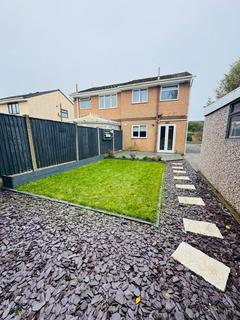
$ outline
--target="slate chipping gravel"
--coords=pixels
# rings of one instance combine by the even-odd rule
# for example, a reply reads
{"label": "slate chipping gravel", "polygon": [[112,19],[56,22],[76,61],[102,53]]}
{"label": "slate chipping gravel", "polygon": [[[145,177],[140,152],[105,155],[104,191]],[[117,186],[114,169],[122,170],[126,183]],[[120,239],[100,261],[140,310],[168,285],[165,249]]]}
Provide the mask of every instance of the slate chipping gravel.
{"label": "slate chipping gravel", "polygon": [[[167,167],[164,195],[165,207],[159,228],[112,217],[50,201],[39,199],[7,191],[0,192],[0,319],[7,319],[169,319],[240,319],[240,235],[239,226],[232,218],[227,211],[215,198],[207,187],[186,162],[183,163],[197,190],[190,191],[175,189],[171,165]],[[181,241],[185,241],[229,266],[231,270],[226,292],[222,293],[175,261],[170,257]],[[183,233],[182,217],[215,222],[224,236],[224,240]],[[177,195],[190,195],[201,196],[206,203],[206,207],[179,205]],[[134,299],[141,296],[141,301],[137,306]],[[231,230],[226,229],[225,225],[231,225]]]}

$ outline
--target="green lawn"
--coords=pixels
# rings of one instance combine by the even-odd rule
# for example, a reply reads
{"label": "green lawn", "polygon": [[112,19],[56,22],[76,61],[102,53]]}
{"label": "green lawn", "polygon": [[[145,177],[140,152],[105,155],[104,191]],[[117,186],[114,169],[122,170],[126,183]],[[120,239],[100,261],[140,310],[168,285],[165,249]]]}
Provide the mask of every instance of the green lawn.
{"label": "green lawn", "polygon": [[106,159],[63,173],[20,186],[16,189],[37,194],[45,195],[50,197],[68,201],[75,203],[118,213],[145,220],[151,222],[156,222],[156,212],[162,178],[164,172],[165,164],[158,162],[151,162],[124,160]]}

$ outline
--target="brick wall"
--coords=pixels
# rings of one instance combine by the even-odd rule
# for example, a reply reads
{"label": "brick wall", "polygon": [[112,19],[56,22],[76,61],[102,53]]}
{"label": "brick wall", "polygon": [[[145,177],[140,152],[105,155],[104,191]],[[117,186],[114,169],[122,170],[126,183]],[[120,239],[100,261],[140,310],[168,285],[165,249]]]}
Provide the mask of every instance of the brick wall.
{"label": "brick wall", "polygon": [[[185,149],[185,143],[187,123],[188,105],[189,101],[190,83],[186,81],[186,83],[179,84],[179,97],[177,100],[167,101],[160,101],[159,96],[159,87],[148,88],[148,102],[133,104],[132,101],[132,90],[123,91],[117,94],[118,107],[104,110],[99,109],[99,100],[98,96],[91,97],[91,108],[87,109],[79,109],[79,114],[77,111],[77,103],[75,100],[75,114],[79,116],[84,116],[93,113],[107,119],[116,120],[121,121],[123,133],[123,146],[126,150],[132,148],[141,151],[148,151],[152,152],[156,151],[156,144],[158,125],[156,121],[156,114],[161,115],[161,124],[167,123],[176,124],[176,146],[175,151],[178,153],[184,153]],[[148,129],[148,134],[146,139],[140,139],[132,138],[131,129],[133,124],[146,124]]]}

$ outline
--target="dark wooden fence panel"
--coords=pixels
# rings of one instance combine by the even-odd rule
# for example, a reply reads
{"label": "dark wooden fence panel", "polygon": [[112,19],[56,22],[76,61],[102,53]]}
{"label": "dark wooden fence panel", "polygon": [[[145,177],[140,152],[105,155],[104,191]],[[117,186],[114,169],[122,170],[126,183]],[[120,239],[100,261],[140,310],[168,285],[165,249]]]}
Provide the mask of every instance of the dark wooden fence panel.
{"label": "dark wooden fence panel", "polygon": [[[30,137],[32,136],[36,158],[37,168],[41,168],[73,161],[77,160],[76,142],[78,142],[79,160],[95,157],[99,155],[99,148],[100,154],[104,154],[113,149],[113,141],[114,143],[114,149],[118,150],[122,149],[122,132],[115,130],[114,135],[114,140],[104,140],[104,129],[99,129],[99,140],[98,137],[98,128],[78,127],[74,124],[34,118],[30,118]],[[25,117],[5,114],[0,114],[0,175],[11,175],[26,172],[34,169],[33,168],[28,135],[29,131],[27,128]],[[32,152],[33,161],[35,164],[35,159],[34,152]],[[100,141],[100,147],[98,143]]]}
{"label": "dark wooden fence panel", "polygon": [[98,135],[97,130],[96,128],[84,127],[78,127],[78,133],[79,153],[79,158],[80,160],[96,156],[98,155]]}
{"label": "dark wooden fence panel", "polygon": [[38,168],[40,168],[58,164],[72,161],[76,160],[76,140],[75,125],[67,123],[59,122],[55,121],[30,118],[32,130],[34,144],[36,156],[37,164]]}
{"label": "dark wooden fence panel", "polygon": [[24,172],[28,171],[32,169],[32,163],[31,159],[26,125],[24,117],[10,115],[4,114],[0,114],[0,175],[10,175]]}
{"label": "dark wooden fence panel", "polygon": [[109,150],[113,150],[113,140],[103,140],[104,132],[106,130],[102,129],[99,129],[100,141],[100,153],[102,154],[106,154]]}
{"label": "dark wooden fence panel", "polygon": [[118,130],[114,130],[114,149],[115,151],[122,150],[122,131]]}

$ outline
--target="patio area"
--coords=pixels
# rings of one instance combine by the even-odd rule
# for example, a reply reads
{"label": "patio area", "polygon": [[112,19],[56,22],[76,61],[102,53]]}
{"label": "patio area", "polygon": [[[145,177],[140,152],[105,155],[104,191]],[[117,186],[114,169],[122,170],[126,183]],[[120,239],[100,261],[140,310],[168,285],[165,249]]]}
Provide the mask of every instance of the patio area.
{"label": "patio area", "polygon": [[[179,204],[178,196],[184,192],[176,188],[172,165],[167,166],[164,196],[164,212],[159,228],[106,215],[49,200],[39,199],[9,191],[0,192],[0,241],[1,245],[0,258],[0,315],[1,319],[103,319],[119,320],[124,319],[236,319],[240,318],[239,297],[239,269],[240,245],[239,226],[187,162],[182,161],[190,179],[195,188],[194,193],[201,197],[205,204],[204,206]],[[221,292],[212,285],[170,257],[182,241],[186,242],[230,267],[231,271],[225,292]],[[216,222],[223,238],[213,238],[184,231],[183,218]],[[193,190],[185,190],[183,196],[190,196]]]}

